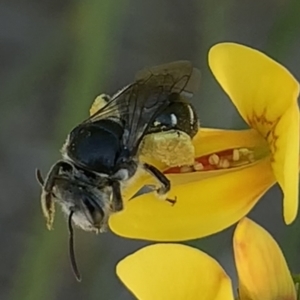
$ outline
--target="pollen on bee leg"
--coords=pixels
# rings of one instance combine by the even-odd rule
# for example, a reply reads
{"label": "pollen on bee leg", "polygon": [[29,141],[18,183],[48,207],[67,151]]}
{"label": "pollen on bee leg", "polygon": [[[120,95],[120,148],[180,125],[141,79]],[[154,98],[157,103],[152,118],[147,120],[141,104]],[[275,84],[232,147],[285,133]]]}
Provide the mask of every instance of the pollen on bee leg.
{"label": "pollen on bee leg", "polygon": [[55,213],[55,206],[54,202],[52,198],[52,195],[44,191],[42,192],[41,201],[42,211],[44,216],[46,220],[46,226],[48,230],[52,230],[53,229],[53,225]]}
{"label": "pollen on bee leg", "polygon": [[110,98],[109,96],[105,94],[100,94],[102,95],[97,96],[92,105],[90,109],[90,115],[92,115],[96,113],[99,110],[105,106]]}

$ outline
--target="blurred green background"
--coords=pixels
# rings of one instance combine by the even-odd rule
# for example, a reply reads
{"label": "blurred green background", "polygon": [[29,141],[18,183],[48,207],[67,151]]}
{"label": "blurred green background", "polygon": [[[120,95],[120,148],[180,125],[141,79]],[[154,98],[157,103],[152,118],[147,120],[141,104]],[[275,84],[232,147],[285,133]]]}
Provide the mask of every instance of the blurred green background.
{"label": "blurred green background", "polygon": [[[203,126],[230,128],[245,128],[244,124],[228,99],[214,80],[207,66],[207,52],[213,44],[223,41],[235,41],[260,49],[289,68],[296,77],[300,78],[300,0],[264,0],[258,1],[218,0],[150,0],[89,0],[85,1],[31,0],[0,0],[0,114],[0,159],[1,163],[0,174],[1,203],[0,216],[1,231],[0,244],[0,299],[22,300],[83,299],[133,299],[132,295],[125,289],[116,277],[114,269],[118,260],[147,243],[123,239],[108,233],[99,236],[76,230],[76,245],[77,257],[84,282],[77,283],[70,269],[67,244],[68,233],[65,221],[61,213],[57,214],[54,231],[48,232],[41,212],[39,200],[40,190],[34,175],[35,168],[40,167],[44,174],[60,156],[59,150],[68,132],[88,115],[89,106],[97,95],[103,92],[112,93],[131,81],[135,72],[141,68],[180,59],[190,59],[202,72],[202,87],[194,102]],[[249,215],[268,229],[281,244],[293,272],[300,272],[300,222],[296,221],[292,226],[286,227],[282,219],[282,196],[278,187],[274,187]],[[217,235],[197,241],[188,242],[215,256],[233,278],[233,284],[237,285],[231,247],[232,228]]]}

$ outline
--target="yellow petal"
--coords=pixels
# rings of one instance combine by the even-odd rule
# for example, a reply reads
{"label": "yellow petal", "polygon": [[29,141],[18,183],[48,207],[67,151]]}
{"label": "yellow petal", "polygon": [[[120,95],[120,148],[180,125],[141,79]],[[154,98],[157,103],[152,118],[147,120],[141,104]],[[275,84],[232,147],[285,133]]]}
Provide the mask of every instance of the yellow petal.
{"label": "yellow petal", "polygon": [[193,142],[195,149],[195,155],[196,157],[205,155],[211,153],[213,153],[227,149],[242,148],[240,147],[254,148],[265,147],[268,145],[265,141],[257,131],[252,129],[244,130],[226,130],[205,128],[201,128],[195,137],[194,136]]}
{"label": "yellow petal", "polygon": [[158,199],[153,193],[142,195],[129,201],[123,211],[110,216],[109,223],[111,230],[117,234],[125,237],[159,241],[179,241],[197,238],[209,235],[219,231],[233,224],[248,213],[260,198],[274,183],[274,177],[270,165],[269,160],[266,159],[246,167],[230,171],[209,172],[216,174],[212,177],[204,178],[202,174],[207,172],[198,172],[183,174],[175,174],[169,176],[173,188],[167,197],[172,198],[177,197],[177,202],[173,206],[166,201]]}
{"label": "yellow petal", "polygon": [[296,103],[292,105],[280,119],[277,124],[269,139],[272,140],[271,149],[273,154],[272,167],[276,178],[284,193],[284,216],[287,224],[291,223],[296,217],[298,209],[299,169],[299,111],[298,106]]}
{"label": "yellow petal", "polygon": [[209,53],[209,64],[212,71],[217,80],[231,99],[241,115],[248,124],[256,129],[265,137],[269,130],[278,120],[292,104],[296,103],[299,92],[299,84],[287,69],[264,54],[258,51],[245,46],[233,43],[221,43],[212,47]]}
{"label": "yellow petal", "polygon": [[[207,128],[201,128],[193,140],[193,144],[195,148],[195,157],[199,157],[229,149],[248,148],[246,149],[264,148],[267,146],[266,142],[257,131],[252,129],[244,130],[227,130]],[[157,184],[156,180],[147,173],[141,173],[133,182],[132,184],[127,185],[123,191],[123,197],[126,202],[128,200],[132,197],[145,185]],[[187,181],[198,181],[208,177],[213,177],[225,172],[218,172],[204,171],[206,172],[193,173],[186,177],[185,174],[177,174],[172,177],[174,184],[183,184]],[[153,165],[162,171],[167,170],[169,167],[165,164],[158,161],[151,160],[147,157],[141,157],[141,160]],[[229,170],[225,170],[226,173]]]}
{"label": "yellow petal", "polygon": [[299,93],[299,84],[287,69],[264,54],[256,50],[240,45],[232,43],[223,43],[215,46],[210,50],[209,57],[209,63],[213,73],[220,84],[231,99],[244,119],[249,125],[257,130],[268,141],[272,154],[272,166],[277,180],[282,188],[284,195],[284,215],[286,223],[291,223],[296,217],[298,206],[298,178],[299,156],[299,111],[297,101]]}
{"label": "yellow petal", "polygon": [[286,262],[282,253],[277,243],[267,231],[249,219],[245,218],[239,222],[234,234],[234,252],[239,279],[239,290],[241,299],[262,300],[291,300],[296,299],[296,293],[293,281]]}
{"label": "yellow petal", "polygon": [[234,300],[230,280],[225,272],[215,260],[203,252],[193,248],[177,244],[158,244],[150,246],[144,248],[127,257],[117,265],[117,273],[120,278],[127,287],[138,299],[147,300],[165,300],[169,299],[176,300],[197,300],[201,299],[210,300]]}

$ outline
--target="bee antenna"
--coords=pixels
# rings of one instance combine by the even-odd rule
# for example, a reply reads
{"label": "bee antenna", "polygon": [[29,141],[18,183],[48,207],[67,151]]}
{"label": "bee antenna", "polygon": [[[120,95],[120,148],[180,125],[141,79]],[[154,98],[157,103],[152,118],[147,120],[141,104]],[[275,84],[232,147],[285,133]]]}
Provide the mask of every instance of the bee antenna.
{"label": "bee antenna", "polygon": [[36,172],[36,178],[39,184],[43,187],[44,185],[44,180],[40,170],[38,169],[37,168],[35,174]]}
{"label": "bee antenna", "polygon": [[69,237],[69,252],[72,269],[75,276],[78,282],[79,281],[80,283],[81,279],[81,276],[77,266],[75,254],[74,247],[74,233],[72,225],[72,217],[74,213],[74,212],[72,209],[69,215],[68,221]]}

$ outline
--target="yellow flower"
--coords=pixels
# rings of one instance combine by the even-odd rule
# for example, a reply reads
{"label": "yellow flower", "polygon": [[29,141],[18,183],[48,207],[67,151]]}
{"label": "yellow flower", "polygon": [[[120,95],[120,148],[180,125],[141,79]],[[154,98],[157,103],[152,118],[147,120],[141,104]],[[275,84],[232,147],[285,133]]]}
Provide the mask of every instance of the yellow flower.
{"label": "yellow flower", "polygon": [[178,300],[176,299],[185,300],[195,299],[211,300],[209,299],[229,300],[233,299],[233,294],[229,277],[221,267],[218,262],[203,252],[193,248],[178,244],[156,244],[142,249],[127,257],[117,265],[117,274],[130,291],[139,299],[146,300]]}
{"label": "yellow flower", "polygon": [[239,222],[234,234],[233,247],[234,245],[234,253],[239,279],[239,293],[241,299],[262,300],[289,300],[296,299],[296,293],[293,281],[286,262],[278,244],[266,230],[249,219],[245,218]]}
{"label": "yellow flower", "polygon": [[[169,198],[177,197],[177,203],[173,206],[166,202],[158,200],[153,193],[145,194],[128,201],[125,210],[112,216],[109,221],[110,228],[117,234],[126,237],[160,241],[178,241],[202,237],[219,231],[235,223],[248,213],[267,190],[278,181],[284,196],[284,217],[287,224],[291,223],[296,217],[298,206],[299,128],[299,110],[297,102],[299,91],[299,84],[287,69],[264,54],[248,47],[232,43],[223,43],[213,46],[209,53],[209,65],[215,77],[234,104],[241,115],[251,128],[242,131],[209,129],[201,128],[194,139],[196,161],[195,168],[200,171],[181,173],[179,168],[169,168],[159,163],[158,167],[165,172],[171,181],[172,187]],[[127,191],[125,198],[129,199],[139,187],[151,180],[145,176]]]}
{"label": "yellow flower", "polygon": [[[157,244],[146,247],[123,259],[117,266],[117,274],[130,291],[139,299],[146,300],[169,300],[200,300],[225,300],[234,299],[230,279],[226,273],[216,261],[202,251],[187,246],[176,244]],[[296,292],[294,284],[283,255],[277,243],[267,231],[252,221],[245,218],[240,221],[235,231],[234,238],[234,250],[239,279],[239,300],[296,300]]]}

